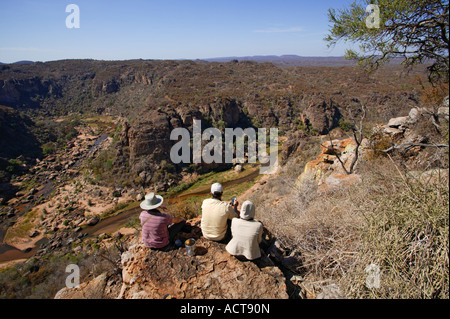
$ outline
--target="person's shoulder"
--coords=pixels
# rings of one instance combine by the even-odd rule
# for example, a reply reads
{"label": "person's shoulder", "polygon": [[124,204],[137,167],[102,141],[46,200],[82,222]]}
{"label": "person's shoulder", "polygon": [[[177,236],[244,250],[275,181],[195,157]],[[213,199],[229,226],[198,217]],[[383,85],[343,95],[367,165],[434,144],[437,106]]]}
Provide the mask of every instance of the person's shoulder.
{"label": "person's shoulder", "polygon": [[157,209],[153,209],[149,211],[148,210],[148,214],[153,216],[154,217],[163,217],[170,216],[166,214],[161,212],[161,211]]}
{"label": "person's shoulder", "polygon": [[149,215],[147,211],[141,211],[140,215],[138,216],[142,217],[148,215]]}
{"label": "person's shoulder", "polygon": [[206,205],[211,204],[211,202],[214,200],[211,198],[206,198],[208,199],[204,199],[202,203],[202,205]]}
{"label": "person's shoulder", "polygon": [[259,228],[262,230],[264,228],[264,224],[260,221],[259,220],[255,220],[255,221],[258,225],[258,229]]}
{"label": "person's shoulder", "polygon": [[208,198],[203,201],[203,205],[213,205],[222,206],[226,206],[230,205],[231,206],[229,202],[224,201],[213,198]]}
{"label": "person's shoulder", "polygon": [[224,201],[220,201],[221,205],[223,205],[229,207],[233,207],[230,202]]}
{"label": "person's shoulder", "polygon": [[156,210],[154,210],[156,216],[158,216],[166,218],[170,217],[172,216],[166,213],[164,213],[159,210],[154,209]]}

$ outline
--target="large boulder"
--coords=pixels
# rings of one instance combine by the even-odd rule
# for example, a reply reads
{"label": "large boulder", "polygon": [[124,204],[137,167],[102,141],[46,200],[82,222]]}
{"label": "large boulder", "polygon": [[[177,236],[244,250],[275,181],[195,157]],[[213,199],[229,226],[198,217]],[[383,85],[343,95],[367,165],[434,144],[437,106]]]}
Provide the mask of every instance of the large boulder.
{"label": "large boulder", "polygon": [[181,299],[288,299],[285,277],[279,268],[274,265],[266,254],[259,262],[241,261],[230,255],[225,249],[225,245],[204,239],[199,227],[200,217],[187,222],[191,226],[190,233],[181,233],[177,235],[183,241],[190,237],[196,239],[196,245],[195,256],[191,257],[186,255],[185,247],[175,248],[167,252],[151,250],[142,244],[135,244],[131,246],[121,255],[122,279],[114,283],[104,274],[75,288],[64,288],[56,294],[55,298],[73,299],[84,298],[156,299],[169,298]]}
{"label": "large boulder", "polygon": [[186,256],[185,248],[181,248],[170,252],[153,251],[142,245],[135,245],[122,255],[123,275],[123,285],[119,298],[134,299],[148,298],[159,299],[169,295],[173,298],[182,299],[261,299],[269,298],[282,299],[288,298],[286,291],[285,279],[281,271],[276,267],[267,267],[260,269],[254,262],[243,262],[230,255],[225,249],[223,245],[200,238],[197,242],[197,255],[193,257]]}
{"label": "large boulder", "polygon": [[347,139],[327,141],[323,142],[321,146],[321,154],[318,155],[317,158],[307,163],[305,166],[304,172],[299,177],[298,183],[299,182],[306,178],[322,182],[328,175],[333,172],[340,174],[344,174],[345,172],[340,161],[339,162],[338,155],[344,164],[345,168],[349,169],[355,155],[356,142],[351,138],[345,138]]}
{"label": "large boulder", "polygon": [[388,123],[388,127],[395,128],[399,128],[403,127],[407,124],[410,119],[410,117],[408,116],[403,117],[391,118]]}

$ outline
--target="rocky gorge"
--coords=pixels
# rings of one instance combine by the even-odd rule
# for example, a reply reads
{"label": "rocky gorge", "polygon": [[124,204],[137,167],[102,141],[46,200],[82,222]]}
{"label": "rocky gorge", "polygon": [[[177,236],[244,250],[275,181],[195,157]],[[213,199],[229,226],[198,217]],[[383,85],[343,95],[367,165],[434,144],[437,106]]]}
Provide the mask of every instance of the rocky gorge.
{"label": "rocky gorge", "polygon": [[[70,131],[58,137],[62,128],[55,127],[54,121],[63,115],[76,120],[85,116],[102,115],[124,119],[117,127],[116,137],[106,160],[112,161],[116,181],[132,184],[136,187],[158,184],[158,189],[165,190],[175,182],[179,182],[186,171],[195,170],[201,173],[226,166],[184,165],[160,165],[170,163],[170,149],[174,142],[170,140],[170,131],[181,126],[192,132],[193,118],[201,120],[203,128],[213,127],[218,128],[277,127],[283,135],[299,129],[313,135],[323,134],[350,121],[361,112],[361,104],[366,105],[368,121],[388,120],[388,116],[418,105],[418,98],[414,92],[418,85],[414,81],[414,75],[420,75],[423,70],[418,69],[407,76],[402,76],[402,68],[392,67],[372,77],[365,77],[361,70],[350,67],[326,68],[326,73],[319,67],[280,68],[268,63],[261,64],[249,61],[222,63],[212,63],[188,61],[148,61],[144,60],[118,61],[69,60],[21,65],[3,65],[0,74],[0,81],[4,81],[0,89],[0,104],[10,109],[9,113],[20,113],[30,118],[14,125],[24,126],[29,135],[22,140],[33,141],[33,146],[14,151],[20,144],[14,138],[2,140],[2,149],[9,149],[8,154],[1,156],[6,162],[27,149],[31,163],[36,157],[41,158],[39,145],[61,144]],[[396,82],[398,86],[408,87],[408,90],[386,89],[386,82]],[[2,186],[7,190],[6,176]],[[108,183],[106,176],[101,176],[104,183]],[[0,128],[7,129],[6,121]],[[359,97],[353,96],[357,90]]]}
{"label": "rocky gorge", "polygon": [[[395,67],[368,77],[352,67],[327,68],[309,67],[284,68],[250,62],[209,63],[188,61],[80,61],[76,60],[1,67],[0,79],[4,84],[0,90],[0,141],[7,152],[1,152],[0,258],[4,274],[14,274],[8,278],[26,278],[30,288],[18,292],[13,280],[1,280],[2,296],[33,296],[34,290],[48,298],[258,298],[342,298],[347,296],[338,288],[337,270],[315,278],[307,254],[323,249],[334,255],[332,227],[326,226],[325,217],[312,214],[306,217],[319,222],[314,229],[303,229],[301,223],[310,203],[331,203],[325,216],[338,220],[339,213],[346,210],[334,196],[367,184],[367,172],[373,163],[390,157],[402,170],[414,172],[448,172],[448,146],[444,139],[448,125],[448,98],[443,103],[423,103],[413,76],[422,73],[419,69],[407,75]],[[222,131],[228,127],[279,127],[280,167],[274,175],[253,177],[254,167],[248,163],[176,165],[170,162],[169,152],[174,143],[170,138],[170,131],[181,126],[191,132],[194,118],[201,120],[203,127],[214,127]],[[250,197],[257,205],[258,217],[265,225],[265,239],[262,245],[263,259],[255,263],[241,261],[225,252],[223,245],[206,241],[201,234],[198,204],[207,188],[206,182],[226,175],[232,192],[242,202]],[[139,227],[129,219],[139,213],[138,203],[149,190],[181,198],[173,207],[178,214],[187,213],[191,231],[180,235],[180,239],[194,238],[198,240],[196,257],[186,257],[184,247],[166,253],[152,251],[139,243]],[[79,288],[64,288],[64,266],[77,261],[83,270],[82,283]],[[318,265],[326,262],[325,269],[339,266],[356,252],[345,250],[341,256],[313,261]],[[31,145],[21,145],[14,137],[16,131],[21,133],[17,138],[29,140]],[[354,138],[354,124],[360,122],[359,140]],[[306,235],[306,249],[297,242]],[[21,156],[24,148],[31,151]]]}

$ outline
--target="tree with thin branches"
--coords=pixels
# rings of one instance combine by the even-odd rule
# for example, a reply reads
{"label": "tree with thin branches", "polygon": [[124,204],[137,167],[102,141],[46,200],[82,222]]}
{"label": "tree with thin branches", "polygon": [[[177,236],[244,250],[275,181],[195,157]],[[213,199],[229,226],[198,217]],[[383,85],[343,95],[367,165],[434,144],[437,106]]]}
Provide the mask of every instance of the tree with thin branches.
{"label": "tree with thin branches", "polygon": [[330,47],[341,41],[359,44],[359,53],[350,49],[345,53],[347,58],[356,60],[369,71],[373,70],[395,58],[402,58],[404,66],[411,66],[419,64],[430,64],[427,68],[430,83],[435,83],[441,80],[448,81],[449,67],[449,0],[360,0],[343,9],[329,9],[328,16],[331,24],[329,33],[325,39]]}

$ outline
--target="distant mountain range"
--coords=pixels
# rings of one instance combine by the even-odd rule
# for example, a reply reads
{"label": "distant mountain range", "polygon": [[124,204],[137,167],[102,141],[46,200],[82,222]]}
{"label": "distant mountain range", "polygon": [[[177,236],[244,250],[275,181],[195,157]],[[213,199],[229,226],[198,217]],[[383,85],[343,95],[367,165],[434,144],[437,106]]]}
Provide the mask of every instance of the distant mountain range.
{"label": "distant mountain range", "polygon": [[[348,60],[341,56],[319,57],[307,57],[295,55],[283,55],[279,56],[273,55],[257,55],[253,56],[245,56],[239,57],[235,56],[229,57],[221,57],[202,59],[197,59],[201,61],[212,62],[228,62],[236,60],[237,61],[252,61],[260,63],[269,62],[279,66],[332,66],[336,67],[343,66],[352,66],[356,65],[356,62],[352,60]],[[33,61],[22,60],[10,64],[27,64],[34,63]],[[399,64],[403,59],[396,58],[389,63]],[[7,64],[0,62],[0,65]],[[184,58],[179,60],[185,60]]]}
{"label": "distant mountain range", "polygon": [[[24,60],[23,61],[19,61],[12,63],[9,64],[27,64],[34,63],[34,61],[28,61]],[[9,63],[4,63],[0,62],[0,65],[7,64]]]}
{"label": "distant mountain range", "polygon": [[241,61],[253,61],[262,63],[267,62],[273,63],[277,65],[286,66],[351,66],[357,64],[353,61],[347,60],[343,57],[306,57],[295,55],[283,55],[279,56],[271,55],[262,56],[261,54],[256,56],[232,57],[224,57],[203,59],[204,61],[213,62],[229,62],[234,60]]}
{"label": "distant mountain range", "polygon": [[[355,62],[347,60],[343,57],[306,57],[295,55],[283,55],[279,56],[273,55],[257,55],[253,56],[245,56],[239,57],[235,56],[229,57],[219,57],[203,59],[198,59],[202,61],[213,62],[229,62],[234,60],[241,61],[252,61],[261,63],[268,62],[273,63],[277,65],[283,66],[348,66],[355,65]],[[32,61],[19,61],[9,64],[24,64],[35,63]],[[0,62],[0,64],[8,64],[4,63]]]}

